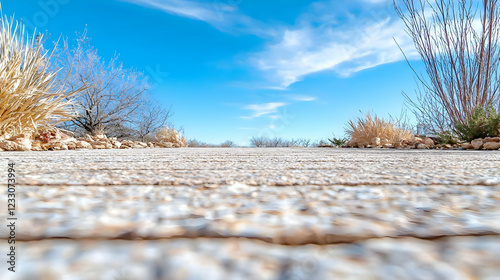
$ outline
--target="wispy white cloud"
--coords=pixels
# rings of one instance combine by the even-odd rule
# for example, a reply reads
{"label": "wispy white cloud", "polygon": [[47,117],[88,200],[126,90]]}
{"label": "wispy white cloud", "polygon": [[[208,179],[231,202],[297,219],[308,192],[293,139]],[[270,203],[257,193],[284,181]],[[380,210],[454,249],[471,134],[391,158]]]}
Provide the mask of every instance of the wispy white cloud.
{"label": "wispy white cloud", "polygon": [[308,102],[317,100],[317,97],[310,96],[304,95],[288,95],[287,97],[292,100],[299,101]]}
{"label": "wispy white cloud", "polygon": [[186,0],[121,0],[123,1],[160,10],[170,14],[206,22],[223,32],[234,33],[247,33],[259,36],[270,36],[274,35],[274,31],[266,27],[263,23],[240,12],[235,1],[228,1],[224,3],[220,1]]}
{"label": "wispy white cloud", "polygon": [[[395,38],[410,59],[417,56],[412,42],[405,32],[404,25],[389,7],[391,1],[383,0],[355,0],[349,4],[337,1],[318,2],[312,5],[309,11],[302,15],[296,26],[284,29],[280,35],[262,51],[252,56],[250,60],[253,65],[265,73],[268,78],[280,88],[285,88],[311,74],[327,70],[331,70],[341,76],[347,77],[362,70],[404,59],[394,40]],[[370,8],[378,8],[375,12]],[[351,9],[357,11],[352,13]]]}
{"label": "wispy white cloud", "polygon": [[248,62],[262,73],[268,80],[266,89],[282,90],[312,74],[328,70],[346,78],[357,72],[380,65],[403,60],[404,58],[394,41],[396,39],[410,59],[417,57],[411,39],[406,35],[404,25],[394,12],[392,0],[352,0],[348,1],[328,0],[320,0],[311,4],[297,19],[294,26],[276,23],[270,25],[242,13],[235,1],[189,0],[120,0],[160,10],[170,14],[205,22],[224,32],[253,34],[268,39],[267,45],[260,51],[249,55]]}
{"label": "wispy white cloud", "polygon": [[287,103],[281,102],[271,102],[273,103],[255,104],[248,105],[244,107],[243,108],[243,109],[253,111],[253,113],[249,116],[242,116],[241,118],[247,119],[251,119],[265,116],[268,117],[273,118],[274,116],[273,114],[277,113],[277,110],[281,107],[288,105]]}

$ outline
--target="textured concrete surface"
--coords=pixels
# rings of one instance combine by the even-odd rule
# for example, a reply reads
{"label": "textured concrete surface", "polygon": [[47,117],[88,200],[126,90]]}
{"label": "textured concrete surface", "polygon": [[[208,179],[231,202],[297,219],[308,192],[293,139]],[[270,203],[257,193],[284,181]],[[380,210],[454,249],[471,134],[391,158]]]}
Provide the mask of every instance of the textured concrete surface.
{"label": "textured concrete surface", "polygon": [[[500,274],[500,151],[432,151],[286,148],[278,149],[253,149],[192,148],[188,149],[93,150],[18,153],[2,152],[3,157],[16,163],[19,268],[15,274],[0,265],[0,279],[347,279],[496,279]],[[7,209],[7,193],[3,192],[0,198],[0,209]],[[6,252],[8,234],[4,226],[0,231]],[[7,214],[2,210],[0,218],[6,222]]]}
{"label": "textured concrete surface", "polygon": [[445,184],[468,185],[500,185],[500,151],[464,151],[353,149],[327,149],[284,148],[268,149],[236,148],[229,149],[219,148],[206,149],[200,148],[181,149],[91,150],[40,152],[2,152],[2,156],[10,158],[18,164],[19,184],[32,186],[51,185],[59,186],[96,185],[198,185],[219,184],[229,185],[235,183],[259,186],[304,185],[428,185]]}

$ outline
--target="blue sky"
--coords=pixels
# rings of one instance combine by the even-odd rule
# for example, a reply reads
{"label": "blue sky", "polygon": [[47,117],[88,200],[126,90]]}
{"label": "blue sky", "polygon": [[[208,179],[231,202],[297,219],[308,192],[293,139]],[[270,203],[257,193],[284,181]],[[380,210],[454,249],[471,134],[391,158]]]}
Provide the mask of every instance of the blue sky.
{"label": "blue sky", "polygon": [[214,143],[232,140],[241,145],[248,145],[251,136],[295,138],[325,139],[333,134],[343,136],[345,124],[348,120],[369,111],[385,117],[389,115],[399,116],[404,103],[402,91],[412,94],[416,86],[412,73],[394,42],[395,37],[410,58],[417,58],[412,42],[405,34],[403,24],[393,11],[392,0],[309,1],[220,0],[19,0],[2,2],[3,13],[9,15],[14,14],[31,29],[35,26],[55,39],[61,35],[73,38],[87,26],[89,36],[103,58],[110,59],[116,51],[125,66],[144,71],[154,85],[151,95],[166,106],[173,105],[174,117],[170,120],[177,126],[184,126],[186,137]]}

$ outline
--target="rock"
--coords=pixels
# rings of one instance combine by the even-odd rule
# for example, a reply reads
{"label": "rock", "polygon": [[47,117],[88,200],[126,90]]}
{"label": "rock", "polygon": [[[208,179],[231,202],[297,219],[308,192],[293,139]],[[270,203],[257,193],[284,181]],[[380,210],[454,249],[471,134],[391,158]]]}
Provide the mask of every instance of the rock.
{"label": "rock", "polygon": [[138,141],[137,141],[133,143],[141,147],[142,148],[147,148],[148,146],[146,143]]}
{"label": "rock", "polygon": [[122,144],[120,143],[122,142],[120,142],[116,140],[111,140],[111,142],[113,146],[113,148],[121,149],[120,148]]}
{"label": "rock", "polygon": [[89,142],[85,141],[77,141],[76,144],[76,148],[79,149],[92,149],[92,145]]}
{"label": "rock", "polygon": [[43,151],[43,148],[41,146],[41,142],[39,140],[35,140],[32,144],[31,150],[34,151]]}
{"label": "rock", "polygon": [[451,149],[453,146],[449,144],[444,144],[446,145],[442,145],[442,148],[448,150],[446,149]]}
{"label": "rock", "polygon": [[32,143],[31,134],[23,133],[25,134],[20,134],[16,136],[10,138],[7,140],[14,142],[18,144],[17,148],[16,146],[16,151],[30,151],[32,147],[31,148]]}
{"label": "rock", "polygon": [[[48,142],[49,146],[48,149],[51,150],[59,150],[64,149],[63,147],[63,143],[59,141],[53,141],[49,143]],[[67,147],[64,143],[64,147],[65,145],[67,150]]]}
{"label": "rock", "polygon": [[381,139],[378,137],[374,137],[376,138],[372,138],[371,141],[371,145],[374,146],[380,146],[381,144]]}
{"label": "rock", "polygon": [[157,136],[152,133],[150,133],[144,136],[144,140],[147,142],[155,142],[159,140],[155,137]]}
{"label": "rock", "polygon": [[148,142],[148,147],[153,148],[154,148],[154,143],[152,142]]}
{"label": "rock", "polygon": [[411,141],[415,143],[415,144],[419,144],[424,142],[422,138],[417,137],[413,137]]}
{"label": "rock", "polygon": [[70,142],[66,144],[69,150],[75,150],[76,148],[76,142]]}
{"label": "rock", "polygon": [[7,140],[1,140],[0,143],[0,148],[6,151],[17,151],[20,147],[18,146],[20,145],[15,142]]}
{"label": "rock", "polygon": [[383,146],[387,144],[392,144],[392,142],[386,138],[381,138],[380,143],[381,146]]}
{"label": "rock", "polygon": [[496,150],[500,149],[500,142],[486,142],[487,143],[484,143],[483,147],[485,148],[483,149],[490,150]]}
{"label": "rock", "polygon": [[425,144],[422,143],[417,145],[417,149],[428,149],[429,147]]}
{"label": "rock", "polygon": [[484,143],[483,139],[481,138],[477,139],[476,139],[471,142],[471,144],[474,148],[474,149],[478,150],[482,148]]}
{"label": "rock", "polygon": [[424,144],[429,148],[434,148],[435,146],[435,145],[434,141],[430,138],[425,138],[424,140]]}
{"label": "rock", "polygon": [[463,147],[465,150],[470,150],[474,149],[474,146],[472,144],[468,143]]}
{"label": "rock", "polygon": [[69,148],[67,144],[62,142],[61,143],[61,150],[68,150]]}
{"label": "rock", "polygon": [[484,141],[489,142],[500,142],[500,137],[488,137],[484,138]]}
{"label": "rock", "polygon": [[395,148],[395,146],[391,144],[385,144],[384,143],[383,148]]}
{"label": "rock", "polygon": [[105,141],[104,143],[99,141],[95,141],[90,143],[91,144],[93,149],[106,149]]}
{"label": "rock", "polygon": [[173,148],[173,144],[169,142],[158,142],[154,144],[156,145],[155,146],[162,148]]}

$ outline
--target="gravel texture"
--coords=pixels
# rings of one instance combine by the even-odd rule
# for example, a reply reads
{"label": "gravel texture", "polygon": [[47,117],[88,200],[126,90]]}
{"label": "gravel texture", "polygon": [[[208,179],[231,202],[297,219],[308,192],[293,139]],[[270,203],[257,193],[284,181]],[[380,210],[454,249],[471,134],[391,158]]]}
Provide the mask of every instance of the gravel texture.
{"label": "gravel texture", "polygon": [[270,186],[335,185],[427,185],[446,184],[469,185],[500,185],[500,151],[447,151],[425,150],[351,149],[327,149],[282,148],[270,149],[234,148],[229,149],[217,148],[188,148],[182,149],[86,150],[41,152],[3,152],[2,155],[15,161],[18,165],[19,183],[23,185],[87,186],[104,185],[184,185],[188,186],[213,184],[226,185],[238,183],[256,186],[266,185]]}
{"label": "gravel texture", "polygon": [[298,247],[268,244],[261,241],[238,239],[185,239],[146,241],[96,241],[52,240],[20,243],[18,252],[22,259],[14,278],[5,270],[0,270],[0,279],[88,279],[121,280],[130,279],[201,280],[217,280],[221,279],[242,280],[250,279],[261,280],[269,279],[308,280],[337,279],[381,279],[388,280],[411,279],[433,280],[454,279],[498,279],[500,263],[500,237],[485,236],[483,237],[455,237],[429,241],[410,238],[394,239],[387,238],[366,240],[349,244],[325,245],[306,245]]}
{"label": "gravel texture", "polygon": [[[12,274],[0,265],[0,279],[344,279],[500,279],[500,152],[472,151],[380,150],[283,148],[279,149],[221,148],[190,148],[186,149],[91,150],[40,152],[3,152],[4,157],[16,163],[18,226],[16,230],[19,260],[18,272]],[[7,193],[0,194],[0,209],[7,209]],[[7,228],[1,227],[0,235],[6,245]],[[7,217],[2,210],[0,218],[5,221]]]}

